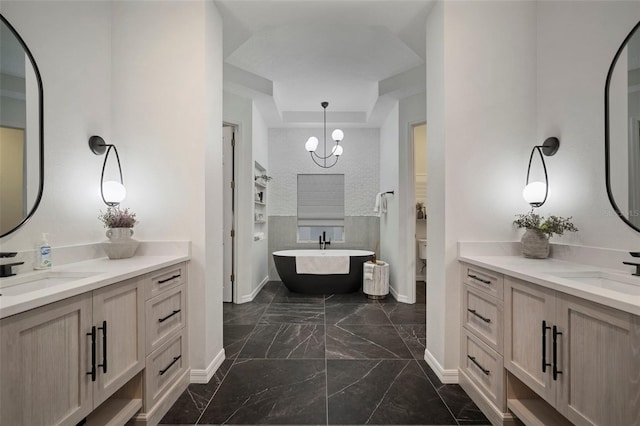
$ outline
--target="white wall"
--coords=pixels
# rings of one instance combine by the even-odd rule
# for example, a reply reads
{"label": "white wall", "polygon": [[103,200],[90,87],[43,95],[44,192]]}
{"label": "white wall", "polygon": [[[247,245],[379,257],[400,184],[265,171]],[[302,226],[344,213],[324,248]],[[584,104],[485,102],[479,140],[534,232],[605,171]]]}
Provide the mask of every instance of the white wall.
{"label": "white wall", "polygon": [[253,174],[254,167],[253,156],[253,138],[252,101],[226,91],[223,98],[223,117],[225,123],[233,124],[237,126],[235,154],[236,158],[236,166],[235,175],[237,204],[236,215],[236,265],[235,296],[236,303],[249,301],[252,290],[252,269],[240,267],[245,261],[250,263],[251,259],[246,259],[248,253],[253,253],[253,195],[254,191]]}
{"label": "white wall", "polygon": [[390,290],[397,299],[398,297],[398,287],[402,286],[403,266],[403,258],[400,251],[405,249],[400,244],[399,230],[401,226],[399,207],[400,190],[399,185],[399,166],[400,162],[399,151],[399,106],[396,102],[380,129],[380,158],[384,159],[380,165],[379,178],[381,191],[395,191],[394,196],[387,196],[387,213],[380,216],[380,244],[379,259],[389,263],[389,278]]}
{"label": "white wall", "polygon": [[[254,229],[254,161],[258,162],[270,172],[268,166],[268,128],[262,116],[252,100],[224,91],[223,114],[225,122],[238,126],[235,151],[236,159],[236,187],[237,203],[236,218],[237,222],[236,235],[236,303],[243,303],[251,301],[267,278],[268,272],[267,260],[268,234],[267,224],[259,231],[265,233],[265,239],[260,241],[253,241]],[[267,202],[270,203],[270,187],[267,191]],[[241,265],[252,264],[251,268],[246,268]]]}
{"label": "white wall", "polygon": [[[416,234],[415,184],[414,165],[413,126],[426,121],[426,93],[422,92],[401,100],[399,104],[399,159],[401,166],[399,170],[398,204],[400,208],[399,213],[400,218],[398,231],[399,247],[402,264],[398,265],[401,269],[400,281],[396,282],[396,290],[399,296],[399,300],[415,304],[416,258],[417,247],[415,242]],[[426,163],[426,157],[422,160]]]}
{"label": "white wall", "polygon": [[[264,239],[257,241],[252,241],[252,279],[251,294],[256,293],[261,285],[268,280],[268,219],[260,231],[264,233]],[[252,103],[252,138],[253,160],[259,162],[267,171],[267,175],[269,172],[268,144],[269,130],[265,121],[255,103]],[[267,198],[267,209],[265,219],[268,217],[268,209],[271,201]],[[269,197],[269,189],[267,189],[267,197]]]}
{"label": "white wall", "polygon": [[148,240],[190,240],[192,244],[192,258],[189,269],[190,354],[192,367],[197,370],[205,370],[222,349],[222,125],[222,112],[220,106],[222,69],[221,20],[212,2],[189,2],[114,2],[113,7],[113,126],[114,142],[119,144],[128,194],[126,204],[138,213],[140,223],[136,228],[136,236]]}
{"label": "white wall", "polygon": [[[573,216],[574,222],[581,231],[559,241],[588,246],[634,250],[640,245],[640,235],[616,217],[606,195],[604,161],[604,96],[605,79],[615,53],[626,36],[640,18],[640,2],[595,1],[591,2],[542,2],[537,5],[537,140],[541,141],[547,136],[556,135],[560,140],[560,150],[548,163],[551,184],[548,202],[540,210],[545,213]],[[614,171],[627,164],[612,164]]]}
{"label": "white wall", "polygon": [[97,134],[118,146],[126,185],[129,192],[125,205],[136,211],[140,220],[135,237],[150,240],[192,240],[193,254],[189,275],[192,367],[204,370],[222,349],[221,257],[221,192],[220,184],[221,162],[220,134],[222,115],[216,99],[221,98],[221,22],[212,2],[2,2],[0,10],[22,35],[33,54],[42,74],[44,90],[45,183],[42,204],[29,223],[1,242],[3,251],[29,250],[39,240],[41,232],[49,232],[52,246],[91,243],[104,239],[102,227],[97,218],[98,211],[105,208],[100,198],[99,181],[103,157],[92,154],[86,142],[91,135]]}
{"label": "white wall", "polygon": [[[107,2],[9,1],[0,2],[0,11],[19,33],[33,54],[42,76],[44,107],[45,182],[42,202],[33,217],[21,229],[0,241],[1,251],[20,251],[33,249],[44,231],[50,233],[49,241],[54,247],[96,241],[104,238],[104,230],[97,218],[99,210],[104,209],[99,190],[100,171],[104,157],[95,156],[88,148],[88,138],[96,133],[111,141],[111,8]],[[55,250],[52,257],[55,263]]]}
{"label": "white wall", "polygon": [[[270,216],[297,216],[297,174],[345,174],[345,216],[374,216],[373,209],[378,188],[378,181],[380,162],[383,156],[379,154],[379,130],[371,128],[343,128],[345,134],[343,142],[344,152],[335,167],[324,169],[316,166],[303,146],[308,138],[314,135],[320,139],[318,149],[321,154],[323,147],[323,128],[306,128],[304,129],[270,129],[269,140],[269,173],[273,178],[269,185],[270,202],[268,207]],[[333,143],[328,137],[326,149],[330,150]],[[328,135],[335,127],[329,124],[327,130]]]}
{"label": "white wall", "polygon": [[428,165],[429,175],[427,195],[429,214],[427,289],[427,360],[445,381],[456,380],[459,351],[460,284],[456,245],[459,240],[499,241],[517,239],[517,234],[512,226],[514,214],[527,211],[528,207],[521,197],[529,151],[535,143],[535,94],[536,86],[535,63],[535,4],[531,2],[483,2],[462,1],[437,3],[427,19],[427,99]]}

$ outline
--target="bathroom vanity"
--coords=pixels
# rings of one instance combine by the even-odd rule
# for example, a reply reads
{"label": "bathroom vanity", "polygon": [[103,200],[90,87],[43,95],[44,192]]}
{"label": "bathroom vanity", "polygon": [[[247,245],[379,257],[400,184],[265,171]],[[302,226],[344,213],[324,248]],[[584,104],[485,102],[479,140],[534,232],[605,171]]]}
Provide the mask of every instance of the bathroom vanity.
{"label": "bathroom vanity", "polygon": [[515,417],[527,424],[623,425],[640,424],[639,400],[640,396],[640,278],[626,274],[554,259],[537,260],[513,256],[461,256],[462,307],[460,371],[460,384],[494,424],[515,424]]}
{"label": "bathroom vanity", "polygon": [[49,271],[22,274],[0,281],[0,384],[0,425],[74,425],[86,418],[86,425],[124,424],[129,421],[138,424],[157,424],[188,384],[187,322],[186,309],[188,256],[139,256],[114,262],[104,258],[64,265]]}

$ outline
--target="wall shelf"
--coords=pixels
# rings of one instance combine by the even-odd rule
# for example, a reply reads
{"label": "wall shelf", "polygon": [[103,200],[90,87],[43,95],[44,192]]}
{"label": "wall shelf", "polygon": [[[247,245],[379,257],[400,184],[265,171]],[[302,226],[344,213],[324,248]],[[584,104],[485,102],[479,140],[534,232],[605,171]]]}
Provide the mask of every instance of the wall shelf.
{"label": "wall shelf", "polygon": [[[254,233],[261,233],[265,231],[264,225],[267,223],[267,182],[260,179],[254,180]],[[254,162],[254,176],[266,175],[267,173],[266,169],[257,162]]]}

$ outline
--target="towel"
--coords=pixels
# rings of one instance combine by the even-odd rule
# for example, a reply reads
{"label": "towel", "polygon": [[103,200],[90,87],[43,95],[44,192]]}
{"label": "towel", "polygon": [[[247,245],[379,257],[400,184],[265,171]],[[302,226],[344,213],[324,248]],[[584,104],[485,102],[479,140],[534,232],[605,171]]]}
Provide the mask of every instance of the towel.
{"label": "towel", "polygon": [[387,210],[387,205],[386,194],[385,192],[381,192],[376,195],[374,210],[375,213],[378,213],[378,217],[382,214],[386,214]]}
{"label": "towel", "polygon": [[364,280],[368,280],[372,282],[374,274],[375,264],[371,262],[366,262],[364,263],[363,276]]}
{"label": "towel", "polygon": [[301,274],[327,275],[334,274],[349,274],[350,259],[349,256],[332,256],[322,255],[320,256],[296,256],[296,273]]}

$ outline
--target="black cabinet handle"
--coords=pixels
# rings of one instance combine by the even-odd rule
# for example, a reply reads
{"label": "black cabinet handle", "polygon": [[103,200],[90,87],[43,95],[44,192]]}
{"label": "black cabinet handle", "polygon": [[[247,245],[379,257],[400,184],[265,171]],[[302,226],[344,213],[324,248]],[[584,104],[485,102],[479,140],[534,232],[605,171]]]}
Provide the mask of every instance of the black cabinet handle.
{"label": "black cabinet handle", "polygon": [[164,283],[175,279],[181,277],[181,274],[176,274],[178,275],[173,275],[172,277],[162,280],[157,281],[159,282],[157,283],[162,284]]}
{"label": "black cabinet handle", "polygon": [[483,321],[487,323],[491,323],[491,319],[485,317],[477,313],[476,310],[467,308],[467,311],[479,318]]}
{"label": "black cabinet handle", "polygon": [[98,364],[98,367],[102,367],[103,373],[107,373],[107,322],[103,321],[102,327],[98,327],[98,330],[102,330],[102,338],[103,356],[103,360],[102,364]]}
{"label": "black cabinet handle", "polygon": [[551,363],[547,363],[546,360],[546,353],[547,351],[546,346],[547,338],[546,334],[546,330],[550,329],[552,328],[546,325],[547,324],[545,320],[543,320],[542,323],[542,372],[546,374],[546,367],[551,366]]}
{"label": "black cabinet handle", "polygon": [[466,356],[482,371],[485,375],[489,375],[490,374],[490,370],[484,368],[477,362],[475,357],[468,355]]}
{"label": "black cabinet handle", "polygon": [[491,284],[491,281],[482,279],[475,275],[469,274],[468,273],[468,277],[483,283],[488,285]]}
{"label": "black cabinet handle", "polygon": [[557,358],[557,336],[562,335],[562,333],[558,331],[557,332],[557,328],[554,324],[552,333],[553,335],[553,381],[557,380],[557,378],[558,374],[562,374],[562,371],[558,369]]}
{"label": "black cabinet handle", "polygon": [[180,310],[182,309],[176,309],[178,310],[173,310],[171,314],[168,314],[167,316],[158,319],[158,322],[161,323],[165,321],[175,315],[182,311]]}
{"label": "black cabinet handle", "polygon": [[96,380],[96,327],[92,325],[92,329],[91,333],[87,333],[86,335],[91,337],[91,371],[86,373],[86,374],[91,376],[91,379],[94,383]]}
{"label": "black cabinet handle", "polygon": [[167,372],[181,357],[181,355],[180,355],[176,357],[173,357],[173,359],[169,365],[165,368],[159,371],[159,375],[161,375],[161,376]]}

